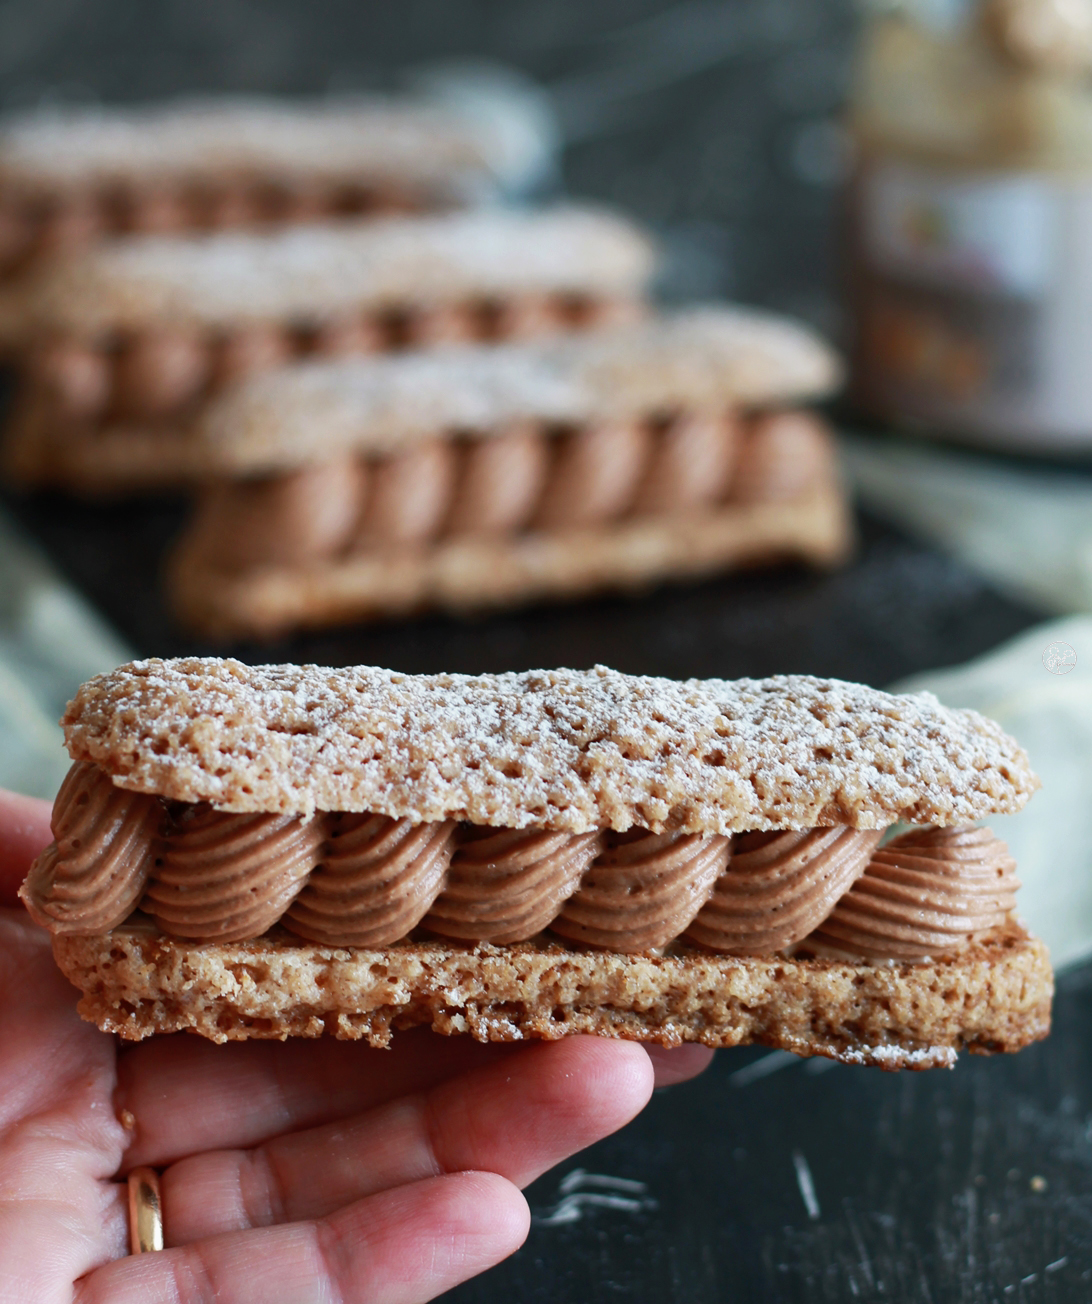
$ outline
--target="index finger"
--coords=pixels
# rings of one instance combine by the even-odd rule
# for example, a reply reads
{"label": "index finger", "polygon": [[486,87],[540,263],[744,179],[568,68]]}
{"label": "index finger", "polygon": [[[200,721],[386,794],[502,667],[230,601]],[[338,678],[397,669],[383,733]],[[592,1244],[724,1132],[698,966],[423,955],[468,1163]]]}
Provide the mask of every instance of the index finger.
{"label": "index finger", "polygon": [[481,1044],[467,1037],[444,1037],[422,1028],[397,1032],[389,1049],[374,1049],[363,1043],[329,1038],[234,1042],[222,1046],[185,1034],[154,1038],[119,1055],[116,1108],[131,1120],[131,1140],[122,1166],[126,1169],[142,1164],[162,1165],[204,1150],[250,1147],[279,1134],[338,1120],[412,1093],[423,1091],[473,1068],[484,1066],[519,1051],[520,1043]]}

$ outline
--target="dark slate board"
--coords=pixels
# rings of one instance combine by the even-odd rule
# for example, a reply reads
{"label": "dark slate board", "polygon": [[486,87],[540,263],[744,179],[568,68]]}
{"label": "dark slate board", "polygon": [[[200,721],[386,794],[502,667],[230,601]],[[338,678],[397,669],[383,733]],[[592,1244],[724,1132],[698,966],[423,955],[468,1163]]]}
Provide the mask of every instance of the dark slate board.
{"label": "dark slate board", "polygon": [[580,668],[601,662],[629,672],[680,677],[732,677],[806,671],[884,686],[914,671],[963,662],[1026,628],[1041,615],[1005,599],[965,567],[869,518],[860,521],[860,544],[855,562],[839,572],[819,573],[798,567],[730,576],[703,583],[666,587],[638,597],[617,597],[535,608],[471,621],[439,617],[311,634],[270,644],[208,644],[171,626],[156,583],[165,550],[185,515],[180,505],[166,501],[94,505],[46,495],[23,498],[9,494],[0,498],[66,574],[95,603],[140,655],[231,654],[246,661],[380,664],[413,673],[443,671],[480,672],[564,665]]}
{"label": "dark slate board", "polygon": [[[955,1070],[892,1074],[751,1049],[722,1051],[702,1079],[662,1092],[632,1125],[540,1179],[527,1192],[535,1220],[528,1242],[512,1259],[443,1297],[452,1304],[513,1300],[526,1304],[583,1304],[614,1299],[661,1304],[816,1304],[857,1299],[902,1304],[1087,1304],[1092,1295],[1092,976],[1090,965],[1062,981],[1051,1039],[1018,1055],[998,1058],[961,1057]],[[623,1206],[609,1209],[579,1199],[581,1194],[611,1193]],[[625,1189],[605,1187],[591,1175],[625,1179]],[[803,1191],[809,1179],[815,1196],[810,1211]],[[574,1207],[579,1218],[556,1222]]]}

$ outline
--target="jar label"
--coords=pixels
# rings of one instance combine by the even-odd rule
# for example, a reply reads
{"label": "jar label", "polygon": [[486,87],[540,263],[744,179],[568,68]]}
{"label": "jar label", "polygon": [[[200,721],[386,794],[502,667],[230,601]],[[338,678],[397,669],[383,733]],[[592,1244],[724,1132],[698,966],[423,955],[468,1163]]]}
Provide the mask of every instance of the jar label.
{"label": "jar label", "polygon": [[879,415],[1012,446],[1070,446],[1092,443],[1092,179],[1025,173],[963,173],[896,161],[879,161],[864,168],[856,186],[854,285],[856,325],[855,383],[859,398]]}

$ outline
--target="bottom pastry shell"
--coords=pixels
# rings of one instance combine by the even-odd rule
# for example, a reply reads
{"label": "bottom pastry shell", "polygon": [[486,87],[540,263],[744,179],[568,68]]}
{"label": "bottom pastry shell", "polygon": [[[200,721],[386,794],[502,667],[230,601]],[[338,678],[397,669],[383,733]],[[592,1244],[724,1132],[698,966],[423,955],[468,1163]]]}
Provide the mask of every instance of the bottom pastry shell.
{"label": "bottom pastry shell", "polygon": [[105,936],[56,935],[53,954],[69,980],[84,993],[78,1007],[83,1018],[127,1040],[186,1030],[216,1041],[331,1035],[385,1047],[395,1031],[425,1024],[443,1035],[466,1033],[481,1041],[553,1040],[578,1033],[674,1045],[692,1041],[714,1047],[756,1044],[888,1069],[952,1066],[960,1050],[986,1054],[1016,1051],[1049,1033],[1053,977],[1045,944],[1010,923],[955,955],[922,962],[870,963],[799,957],[731,957],[674,944],[662,954],[627,955],[565,946],[548,936],[508,946],[457,944],[442,940],[407,940],[378,950],[306,943],[279,928],[251,941],[194,943],[166,936],[140,916]]}

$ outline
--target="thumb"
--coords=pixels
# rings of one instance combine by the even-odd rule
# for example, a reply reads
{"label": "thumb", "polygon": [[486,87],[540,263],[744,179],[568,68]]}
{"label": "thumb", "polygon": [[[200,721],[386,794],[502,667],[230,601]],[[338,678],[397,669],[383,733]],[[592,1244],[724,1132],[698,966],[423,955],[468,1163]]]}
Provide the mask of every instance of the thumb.
{"label": "thumb", "polygon": [[17,890],[35,857],[51,840],[50,822],[51,806],[49,802],[0,789],[0,906],[18,906]]}

